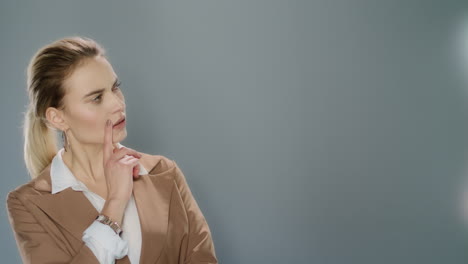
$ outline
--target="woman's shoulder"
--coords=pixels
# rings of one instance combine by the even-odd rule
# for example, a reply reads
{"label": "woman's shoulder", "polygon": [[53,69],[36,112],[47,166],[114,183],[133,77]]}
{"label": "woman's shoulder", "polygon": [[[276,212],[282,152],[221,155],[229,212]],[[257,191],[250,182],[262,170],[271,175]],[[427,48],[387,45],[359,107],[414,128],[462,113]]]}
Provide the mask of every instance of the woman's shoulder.
{"label": "woman's shoulder", "polygon": [[170,158],[166,156],[159,154],[151,154],[138,151],[137,152],[143,156],[140,159],[140,164],[147,170],[149,174],[159,174],[172,169],[175,167],[175,162]]}
{"label": "woman's shoulder", "polygon": [[35,189],[34,186],[36,179],[31,179],[27,182],[19,185],[8,191],[5,197],[5,202],[6,200],[7,207],[10,207],[13,200],[20,199],[27,196],[28,195],[34,195],[38,193]]}

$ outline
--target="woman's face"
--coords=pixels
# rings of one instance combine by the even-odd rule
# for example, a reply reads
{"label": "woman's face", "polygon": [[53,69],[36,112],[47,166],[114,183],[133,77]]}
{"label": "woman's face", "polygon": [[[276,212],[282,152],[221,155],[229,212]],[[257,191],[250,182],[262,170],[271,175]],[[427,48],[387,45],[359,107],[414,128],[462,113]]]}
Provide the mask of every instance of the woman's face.
{"label": "woman's face", "polygon": [[[88,60],[81,66],[77,68],[65,82],[65,88],[66,92],[64,97],[65,111],[61,111],[61,115],[63,122],[71,130],[67,131],[67,136],[72,138],[70,143],[77,141],[83,144],[103,144],[106,120],[110,119],[114,125],[119,120],[124,117],[126,108],[124,95],[120,89],[116,74],[108,61],[103,57],[98,57]],[[127,136],[126,125],[121,128],[113,128],[113,142],[120,142]]]}

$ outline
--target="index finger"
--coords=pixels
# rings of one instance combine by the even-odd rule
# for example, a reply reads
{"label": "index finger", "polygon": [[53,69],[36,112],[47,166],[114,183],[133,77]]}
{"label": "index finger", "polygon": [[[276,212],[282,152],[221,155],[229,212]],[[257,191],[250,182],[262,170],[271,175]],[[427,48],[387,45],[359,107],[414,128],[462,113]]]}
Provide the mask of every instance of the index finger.
{"label": "index finger", "polygon": [[107,120],[105,128],[104,140],[103,153],[104,162],[106,162],[111,156],[113,152],[113,127],[112,122],[111,120]]}

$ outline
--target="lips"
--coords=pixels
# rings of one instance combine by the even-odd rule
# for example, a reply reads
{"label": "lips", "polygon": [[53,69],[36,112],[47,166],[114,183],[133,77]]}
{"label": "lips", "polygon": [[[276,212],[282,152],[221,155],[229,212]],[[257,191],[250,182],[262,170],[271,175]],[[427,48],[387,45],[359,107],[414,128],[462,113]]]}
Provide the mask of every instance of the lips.
{"label": "lips", "polygon": [[125,117],[122,118],[117,121],[118,122],[113,125],[116,126],[121,123],[121,122],[125,120]]}

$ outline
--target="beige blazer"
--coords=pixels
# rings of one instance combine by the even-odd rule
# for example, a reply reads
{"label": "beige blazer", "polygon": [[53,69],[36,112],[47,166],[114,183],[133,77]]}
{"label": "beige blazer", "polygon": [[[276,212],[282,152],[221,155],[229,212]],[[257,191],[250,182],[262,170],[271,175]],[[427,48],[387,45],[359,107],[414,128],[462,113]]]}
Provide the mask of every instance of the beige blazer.
{"label": "beige blazer", "polygon": [[[141,224],[142,243],[140,263],[147,264],[154,263],[165,264],[178,263],[176,264],[218,263],[210,230],[208,224],[191,192],[184,175],[174,160],[161,155],[152,155],[139,152],[142,156],[139,163],[148,170],[148,174],[140,175],[140,179],[134,180],[133,193]],[[93,252],[82,241],[83,232],[95,219],[99,213],[82,192],[68,188],[56,194],[51,194],[50,164],[38,176],[27,183],[19,186],[8,193],[6,202],[9,219],[23,263],[85,263],[90,264],[99,263]],[[130,263],[128,256],[115,260],[117,264]]]}

